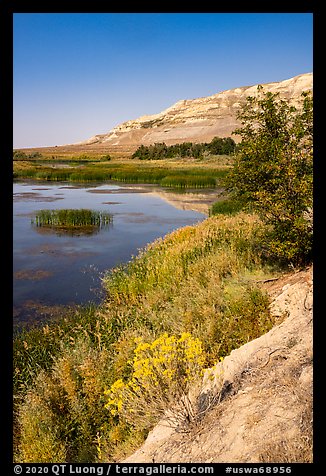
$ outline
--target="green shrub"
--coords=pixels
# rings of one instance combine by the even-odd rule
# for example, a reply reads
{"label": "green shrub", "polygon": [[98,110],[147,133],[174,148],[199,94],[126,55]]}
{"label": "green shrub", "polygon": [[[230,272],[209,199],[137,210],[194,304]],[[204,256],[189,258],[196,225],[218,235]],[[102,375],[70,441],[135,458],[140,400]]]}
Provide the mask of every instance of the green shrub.
{"label": "green shrub", "polygon": [[32,390],[27,394],[23,403],[20,407],[18,416],[20,433],[20,442],[18,451],[15,457],[16,462],[24,463],[38,463],[65,462],[67,459],[67,449],[60,433],[60,426],[58,423],[64,418],[63,409],[60,405],[56,406],[51,402],[59,402],[62,398],[59,388],[53,385],[51,378],[41,371],[35,380],[35,390]]}
{"label": "green shrub", "polygon": [[41,153],[39,152],[34,152],[27,154],[25,152],[18,150],[14,150],[13,153],[13,160],[23,160],[34,159],[38,159],[43,157]]}
{"label": "green shrub", "polygon": [[313,106],[311,92],[302,93],[302,101],[298,109],[285,100],[280,100],[278,93],[264,93],[260,86],[257,97],[249,97],[237,117],[243,126],[233,132],[241,136],[242,140],[237,149],[234,166],[226,180],[227,187],[233,198],[251,204],[253,208],[272,229],[269,239],[270,253],[273,256],[296,266],[308,263],[312,254],[312,225],[305,217],[313,207]]}
{"label": "green shrub", "polygon": [[[233,139],[229,137],[225,138],[214,137],[210,143],[198,143],[186,142],[168,146],[164,143],[157,143],[147,146],[141,145],[133,154],[131,158],[134,159],[138,158],[141,160],[160,160],[168,158],[192,158],[200,159],[210,154],[225,155],[229,155],[234,152],[236,145]],[[145,127],[150,127],[147,123]]]}
{"label": "green shrub", "polygon": [[[104,349],[96,348],[88,338],[79,337],[79,339],[63,346],[62,353],[55,361],[51,374],[40,373],[35,380],[33,388],[29,390],[18,414],[18,421],[21,435],[18,453],[18,462],[64,462],[68,461],[83,462],[95,461],[96,455],[96,448],[94,441],[96,433],[100,428],[104,428],[109,419],[104,407],[105,402],[104,392],[107,387],[111,359],[109,353]],[[51,445],[46,448],[45,443]]]}
{"label": "green shrub", "polygon": [[212,206],[210,210],[210,215],[220,215],[218,214],[231,215],[236,214],[244,208],[243,204],[240,203],[233,200],[227,199],[229,200],[223,200],[215,202]]}
{"label": "green shrub", "polygon": [[313,241],[312,224],[306,217],[295,217],[294,219],[275,223],[273,227],[267,232],[261,245],[264,247],[266,257],[271,260],[279,261],[284,264],[289,263],[294,263],[302,265],[309,263],[312,259],[312,249]]}
{"label": "green shrub", "polygon": [[101,162],[102,161],[110,161],[111,159],[111,158],[110,154],[107,154],[100,157]]}
{"label": "green shrub", "polygon": [[269,311],[269,298],[267,294],[257,287],[249,284],[245,285],[236,281],[231,280],[224,286],[223,312],[220,321],[216,327],[216,339],[219,352],[222,357],[228,355],[231,351],[269,331],[274,323]]}

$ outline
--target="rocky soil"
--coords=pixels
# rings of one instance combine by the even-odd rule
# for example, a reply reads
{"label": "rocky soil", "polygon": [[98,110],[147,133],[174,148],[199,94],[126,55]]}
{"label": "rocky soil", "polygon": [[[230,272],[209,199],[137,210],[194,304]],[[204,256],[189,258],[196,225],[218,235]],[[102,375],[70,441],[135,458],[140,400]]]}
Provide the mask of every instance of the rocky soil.
{"label": "rocky soil", "polygon": [[169,427],[162,421],[151,432],[141,448],[124,461],[129,463],[168,462],[187,462],[194,463],[225,462],[251,463],[264,462],[312,462],[312,400],[313,362],[312,333],[313,290],[312,267],[262,284],[268,291],[272,299],[271,308],[276,320],[276,325],[266,334],[231,352],[231,354],[206,373],[200,395],[210,399],[211,405],[200,420],[183,431]]}

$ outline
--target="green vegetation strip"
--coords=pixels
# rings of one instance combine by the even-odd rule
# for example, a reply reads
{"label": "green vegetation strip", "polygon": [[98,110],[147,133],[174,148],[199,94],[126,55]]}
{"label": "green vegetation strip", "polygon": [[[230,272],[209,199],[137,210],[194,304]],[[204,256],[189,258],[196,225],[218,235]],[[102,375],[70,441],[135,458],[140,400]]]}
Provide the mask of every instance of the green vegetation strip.
{"label": "green vegetation strip", "polygon": [[87,227],[87,226],[100,228],[105,226],[112,222],[112,217],[111,213],[87,209],[63,209],[49,210],[45,209],[37,212],[35,216],[32,220],[33,224],[38,227],[65,228]]}
{"label": "green vegetation strip", "polygon": [[218,201],[213,204],[210,210],[210,215],[233,215],[244,209],[244,204],[241,203],[237,201],[229,199],[225,199],[225,200]]}
{"label": "green vegetation strip", "polygon": [[186,157],[199,158],[203,158],[212,155],[230,155],[234,153],[236,149],[236,143],[232,138],[228,137],[224,138],[214,137],[210,143],[200,143],[184,142],[168,146],[163,142],[147,146],[141,145],[131,156],[132,159],[138,158],[141,160],[160,160],[168,158],[173,158],[177,157],[182,158]]}
{"label": "green vegetation strip", "polygon": [[75,182],[106,181],[111,180],[129,183],[148,183],[159,184],[168,187],[182,187],[193,188],[214,187],[227,176],[228,168],[224,167],[210,168],[191,167],[183,168],[171,168],[167,163],[165,167],[152,167],[130,164],[99,164],[85,165],[77,167],[57,168],[41,165],[37,165],[31,162],[14,162],[14,179],[25,178],[31,178],[39,180],[54,181],[70,181]]}

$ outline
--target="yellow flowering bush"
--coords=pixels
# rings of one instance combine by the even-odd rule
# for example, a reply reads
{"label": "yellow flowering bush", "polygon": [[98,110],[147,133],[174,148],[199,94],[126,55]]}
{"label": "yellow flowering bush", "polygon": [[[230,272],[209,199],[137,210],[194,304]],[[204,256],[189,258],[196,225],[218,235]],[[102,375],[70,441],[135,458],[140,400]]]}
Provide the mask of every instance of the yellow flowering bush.
{"label": "yellow flowering bush", "polygon": [[192,337],[190,333],[183,333],[179,337],[165,333],[150,344],[139,338],[135,339],[135,346],[132,371],[129,381],[125,382],[120,378],[104,393],[109,397],[105,407],[110,411],[111,415],[116,416],[139,428],[149,428],[164,415],[170,425],[176,426],[186,421],[194,421],[196,416],[195,402],[190,393],[190,388],[202,377],[205,361],[201,340]]}

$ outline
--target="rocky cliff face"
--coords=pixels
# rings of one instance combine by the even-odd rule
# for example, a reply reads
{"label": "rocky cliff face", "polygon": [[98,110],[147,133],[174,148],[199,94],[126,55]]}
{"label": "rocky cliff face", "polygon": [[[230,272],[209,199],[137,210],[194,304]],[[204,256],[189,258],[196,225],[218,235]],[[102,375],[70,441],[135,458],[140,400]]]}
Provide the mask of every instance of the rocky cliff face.
{"label": "rocky cliff face", "polygon": [[[214,136],[225,137],[229,136],[239,124],[236,117],[240,107],[247,97],[257,95],[257,85],[232,89],[215,94],[211,96],[180,101],[158,114],[144,116],[123,123],[114,128],[106,134],[96,135],[79,144],[82,145],[97,145],[137,147],[141,144],[148,145],[157,142],[164,142],[169,145],[186,141],[197,142],[209,142]],[[312,90],[313,77],[312,72],[279,82],[263,84],[264,91],[279,93],[281,98],[289,99],[294,105],[298,104],[302,91]]]}

